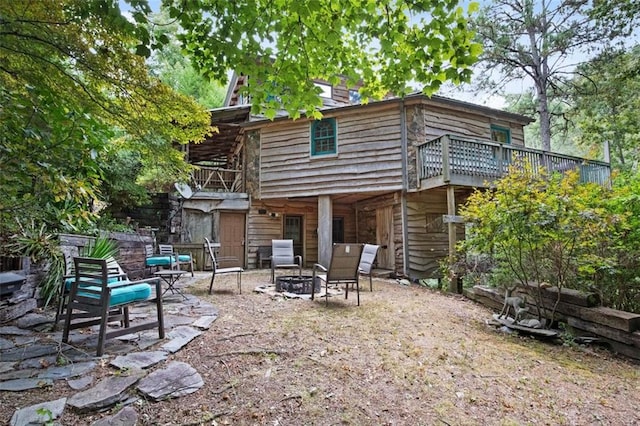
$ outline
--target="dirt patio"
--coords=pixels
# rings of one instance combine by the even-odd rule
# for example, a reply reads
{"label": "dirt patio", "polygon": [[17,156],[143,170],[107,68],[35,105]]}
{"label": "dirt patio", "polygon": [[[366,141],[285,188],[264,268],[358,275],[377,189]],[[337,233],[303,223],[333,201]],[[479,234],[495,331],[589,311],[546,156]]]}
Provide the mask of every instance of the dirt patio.
{"label": "dirt patio", "polygon": [[[402,286],[394,280],[374,279],[374,293],[369,292],[367,280],[362,279],[361,306],[357,308],[354,295],[330,298],[328,307],[321,301],[286,299],[253,292],[254,287],[269,282],[268,270],[243,273],[243,294],[236,291],[235,276],[217,276],[213,296],[207,295],[208,278],[198,281],[186,290],[218,307],[220,315],[209,330],[169,359],[191,363],[203,377],[205,386],[191,395],[157,403],[140,401],[134,404],[142,425],[325,425],[342,424],[365,425],[542,425],[628,425],[640,423],[640,366],[600,348],[545,343],[513,334],[505,334],[485,324],[493,312],[459,296],[444,295],[419,286]],[[53,387],[15,394],[1,393],[0,423],[7,423],[15,406],[23,406],[73,393],[63,381]],[[120,408],[107,413],[84,415],[64,412],[60,425],[88,425]],[[117,374],[106,362],[99,370],[102,375]]]}

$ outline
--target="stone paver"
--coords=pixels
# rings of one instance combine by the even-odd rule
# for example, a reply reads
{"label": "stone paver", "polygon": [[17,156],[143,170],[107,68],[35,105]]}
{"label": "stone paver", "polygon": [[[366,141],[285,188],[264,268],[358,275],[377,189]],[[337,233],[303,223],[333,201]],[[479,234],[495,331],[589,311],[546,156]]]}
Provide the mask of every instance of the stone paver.
{"label": "stone paver", "polygon": [[163,351],[150,351],[148,352],[144,352],[132,353],[116,357],[110,364],[115,367],[121,369],[145,369],[167,359],[167,353]]}
{"label": "stone paver", "polygon": [[79,412],[95,411],[110,407],[129,398],[127,393],[128,389],[138,382],[144,374],[140,371],[136,371],[127,376],[111,376],[103,379],[97,383],[94,387],[78,393],[74,395],[67,400],[67,404]]}
{"label": "stone paver", "polygon": [[0,382],[0,391],[10,391],[15,392],[38,388],[47,386],[51,386],[53,384],[53,380],[49,379],[26,378],[22,379],[7,380]]}
{"label": "stone paver", "polygon": [[[218,316],[218,309],[213,305],[187,293],[187,300],[180,297],[167,297],[163,300],[166,336],[164,340],[159,339],[157,330],[146,330],[106,341],[104,358],[111,359],[109,365],[127,372],[119,375],[110,376],[96,383],[93,373],[98,361],[95,357],[95,348],[97,341],[97,326],[87,330],[72,330],[69,344],[61,343],[63,323],[59,323],[56,331],[50,331],[53,319],[51,312],[42,313],[37,311],[26,314],[10,323],[0,326],[0,391],[18,392],[45,386],[52,386],[55,380],[66,380],[69,386],[78,392],[69,398],[46,402],[17,410],[12,419],[12,425],[55,423],[66,408],[82,412],[99,411],[120,403],[124,408],[114,415],[95,422],[95,426],[122,425],[136,425],[139,419],[133,403],[140,398],[135,391],[137,383],[139,392],[154,400],[173,398],[197,391],[204,383],[202,378],[193,367],[186,363],[172,362],[166,364],[168,355],[177,352],[211,326]],[[133,323],[155,317],[155,305],[149,304],[136,306],[131,310],[130,317]],[[208,277],[209,273],[202,273],[193,278],[185,279],[183,285]]]}
{"label": "stone paver", "polygon": [[91,384],[92,384],[94,380],[94,376],[92,375],[85,375],[85,376],[75,379],[67,379],[67,382],[70,387],[75,390],[80,390],[85,388]]}
{"label": "stone paver", "polygon": [[136,426],[138,418],[138,415],[134,408],[127,406],[120,410],[119,412],[112,416],[106,417],[95,422],[90,426]]}
{"label": "stone paver", "polygon": [[203,333],[202,332],[192,327],[186,326],[179,326],[167,334],[167,337],[171,340],[163,345],[162,344],[162,349],[170,352],[175,353],[187,344],[196,337]]}
{"label": "stone paver", "polygon": [[62,398],[57,400],[45,402],[17,410],[13,415],[10,422],[10,426],[39,425],[48,424],[62,415],[66,402],[66,398]]}
{"label": "stone paver", "polygon": [[148,376],[141,380],[137,387],[140,392],[155,401],[171,398],[174,398],[195,392],[204,385],[203,379],[197,371],[188,364],[181,362],[173,361],[166,368],[157,370],[149,374]]}
{"label": "stone paver", "polygon": [[211,316],[203,316],[198,319],[191,324],[194,327],[204,330],[209,329],[211,325],[217,318],[217,316],[209,315]]}

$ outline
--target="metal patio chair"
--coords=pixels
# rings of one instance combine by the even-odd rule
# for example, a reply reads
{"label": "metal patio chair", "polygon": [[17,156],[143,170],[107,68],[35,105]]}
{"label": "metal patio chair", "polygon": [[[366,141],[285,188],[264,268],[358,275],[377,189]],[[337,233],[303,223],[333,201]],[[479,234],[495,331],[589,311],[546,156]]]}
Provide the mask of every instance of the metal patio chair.
{"label": "metal patio chair", "polygon": [[204,245],[205,251],[209,256],[211,260],[212,264],[212,273],[209,290],[209,294],[212,294],[213,287],[215,276],[218,274],[236,274],[236,280],[240,295],[241,293],[241,284],[242,272],[244,272],[243,268],[238,266],[234,267],[218,268],[218,266],[212,245],[210,241],[206,237],[204,238],[205,242]]}
{"label": "metal patio chair", "polygon": [[338,287],[343,283],[345,286],[345,299],[348,299],[349,285],[355,284],[357,295],[357,305],[360,306],[359,289],[359,265],[363,249],[363,244],[356,244],[342,243],[333,245],[330,263],[328,268],[320,264],[315,264],[313,268],[313,282],[311,298],[313,300],[315,296],[316,280],[324,281],[326,289],[325,294],[326,303],[328,306],[328,301],[329,287],[333,285]]}
{"label": "metal patio chair", "polygon": [[271,271],[271,283],[274,283],[275,269],[298,269],[298,276],[302,276],[302,256],[298,255],[294,255],[293,240],[289,239],[284,240],[272,240]]}

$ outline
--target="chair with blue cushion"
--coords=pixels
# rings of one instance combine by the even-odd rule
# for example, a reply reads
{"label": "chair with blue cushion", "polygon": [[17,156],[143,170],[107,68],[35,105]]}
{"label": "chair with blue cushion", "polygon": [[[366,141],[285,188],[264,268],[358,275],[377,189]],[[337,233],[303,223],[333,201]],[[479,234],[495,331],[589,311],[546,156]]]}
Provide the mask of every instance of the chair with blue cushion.
{"label": "chair with blue cushion", "polygon": [[[159,338],[164,339],[164,328],[160,278],[156,278],[134,281],[127,280],[110,265],[108,260],[90,258],[74,257],[75,278],[71,283],[71,288],[68,296],[62,341],[68,343],[70,330],[96,325],[100,325],[97,347],[97,356],[102,356],[106,339],[158,327]],[[155,302],[157,313],[155,320],[133,325],[129,322],[129,307],[134,303]],[[113,321],[120,321],[121,328],[107,332],[107,324]],[[153,293],[152,284],[155,288]]]}
{"label": "chair with blue cushion", "polygon": [[194,270],[193,257],[190,253],[188,254],[183,254],[175,253],[173,245],[167,244],[159,244],[158,247],[160,256],[157,257],[160,259],[166,259],[166,263],[169,265],[164,264],[159,266],[168,266],[172,269],[180,269],[182,265],[187,265],[192,277],[194,276]]}
{"label": "chair with blue cushion", "polygon": [[[75,280],[74,263],[73,259],[78,256],[79,251],[77,247],[63,247],[62,250],[65,262],[65,273],[57,295],[57,306],[53,329],[55,331],[59,322],[65,317],[65,311],[67,304],[67,298],[71,290],[72,284]],[[126,279],[126,274],[116,260],[112,257],[107,259],[107,265],[109,272],[109,283],[119,280]]]}

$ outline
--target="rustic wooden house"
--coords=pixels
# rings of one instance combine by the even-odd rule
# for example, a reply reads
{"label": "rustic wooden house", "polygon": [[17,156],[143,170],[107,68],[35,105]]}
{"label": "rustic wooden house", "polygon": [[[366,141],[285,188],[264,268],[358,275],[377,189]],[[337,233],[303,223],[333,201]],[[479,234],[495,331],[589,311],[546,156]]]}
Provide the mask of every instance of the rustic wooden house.
{"label": "rustic wooden house", "polygon": [[234,76],[224,108],[212,110],[212,122],[220,131],[205,142],[186,146],[189,161],[200,166],[192,184],[198,190],[188,199],[182,200],[181,225],[177,231],[183,243],[201,244],[204,237],[220,243],[220,256],[237,256],[247,268],[257,267],[259,247],[270,246],[272,239],[293,239],[296,253],[302,255],[305,266],[328,262],[333,242],[364,242],[380,244],[376,267],[413,279],[432,277],[438,273],[439,260],[448,256],[457,239],[463,238],[464,226],[455,218],[457,208],[475,188],[482,188],[503,174],[514,156],[528,157],[533,165],[562,170],[579,167],[584,179],[602,181],[608,177],[609,164],[525,148],[523,127],[533,120],[525,116],[437,96],[427,97],[419,93],[401,98],[392,98],[360,105],[356,93],[344,87],[322,86],[326,102],[322,121],[303,118],[292,120],[284,116],[271,120],[253,116],[236,89],[248,81]]}

